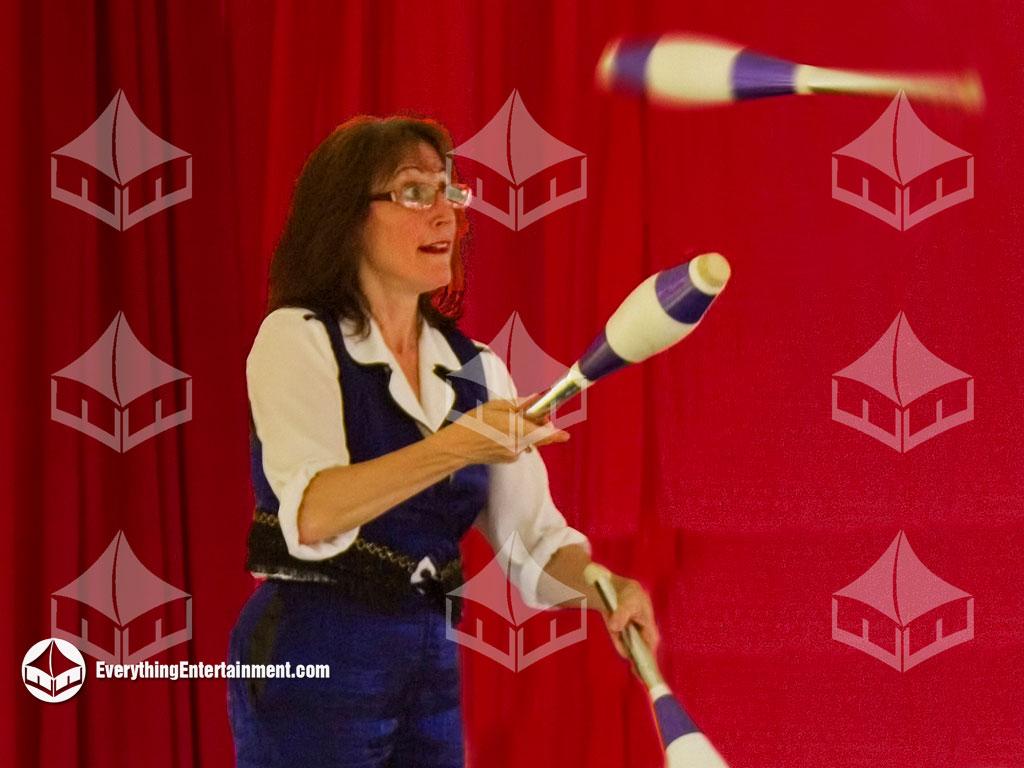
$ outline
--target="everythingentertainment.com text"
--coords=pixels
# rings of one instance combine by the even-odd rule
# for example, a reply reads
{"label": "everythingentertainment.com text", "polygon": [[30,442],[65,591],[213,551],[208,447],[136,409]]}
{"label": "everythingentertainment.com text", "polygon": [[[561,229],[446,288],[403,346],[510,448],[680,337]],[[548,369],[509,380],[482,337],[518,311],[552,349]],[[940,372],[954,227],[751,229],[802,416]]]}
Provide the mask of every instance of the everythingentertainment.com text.
{"label": "everythingentertainment.com text", "polygon": [[302,678],[325,679],[330,677],[330,664],[300,664],[294,665],[290,662],[263,665],[221,662],[217,664],[180,662],[175,664],[152,663],[147,661],[133,664],[114,664],[103,662],[97,662],[95,676],[101,679],[124,679],[128,680],[151,679],[215,679],[238,678],[252,679],[267,678]]}

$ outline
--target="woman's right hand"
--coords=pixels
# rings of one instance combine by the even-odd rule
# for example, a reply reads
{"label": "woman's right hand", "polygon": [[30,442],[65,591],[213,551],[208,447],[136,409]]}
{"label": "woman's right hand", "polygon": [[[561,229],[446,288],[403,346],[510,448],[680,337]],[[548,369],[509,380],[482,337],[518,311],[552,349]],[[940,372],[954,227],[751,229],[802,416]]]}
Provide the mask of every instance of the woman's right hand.
{"label": "woman's right hand", "polygon": [[515,402],[508,400],[492,400],[467,413],[436,435],[448,441],[448,449],[465,459],[467,464],[514,462],[521,452],[531,450],[535,446],[568,441],[570,436],[567,432],[557,429],[545,420],[537,421],[527,416],[524,411],[536,400],[536,396]]}

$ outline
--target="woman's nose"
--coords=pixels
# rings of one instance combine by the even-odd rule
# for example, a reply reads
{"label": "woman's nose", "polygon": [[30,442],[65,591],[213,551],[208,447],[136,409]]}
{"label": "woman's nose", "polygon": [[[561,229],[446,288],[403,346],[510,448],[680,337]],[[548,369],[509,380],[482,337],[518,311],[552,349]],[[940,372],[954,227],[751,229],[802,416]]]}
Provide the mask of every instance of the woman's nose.
{"label": "woman's nose", "polygon": [[431,214],[431,220],[435,227],[455,222],[455,212],[454,208],[443,195],[438,195],[433,206],[430,210]]}

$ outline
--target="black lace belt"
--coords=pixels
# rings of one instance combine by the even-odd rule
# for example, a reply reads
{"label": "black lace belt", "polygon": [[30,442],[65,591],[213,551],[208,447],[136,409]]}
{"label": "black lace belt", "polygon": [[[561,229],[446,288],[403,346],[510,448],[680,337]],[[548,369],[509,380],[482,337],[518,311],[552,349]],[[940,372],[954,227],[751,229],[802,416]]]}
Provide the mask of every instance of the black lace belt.
{"label": "black lace belt", "polygon": [[428,556],[418,560],[407,554],[358,536],[349,548],[335,556],[322,561],[302,561],[288,554],[277,515],[258,508],[254,514],[254,525],[250,532],[248,567],[252,572],[265,574],[269,578],[330,583],[357,600],[389,612],[397,610],[402,598],[412,593],[426,596],[441,612],[445,612],[446,599],[451,602],[454,622],[461,614],[461,601],[455,597],[448,597],[448,593],[462,585],[462,559],[460,554],[440,565]]}

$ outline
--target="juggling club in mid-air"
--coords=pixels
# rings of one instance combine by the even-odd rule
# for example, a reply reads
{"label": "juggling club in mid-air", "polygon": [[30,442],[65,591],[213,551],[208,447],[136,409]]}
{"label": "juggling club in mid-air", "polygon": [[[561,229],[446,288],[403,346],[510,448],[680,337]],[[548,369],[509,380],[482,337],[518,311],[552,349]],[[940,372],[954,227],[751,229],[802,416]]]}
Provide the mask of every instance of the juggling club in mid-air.
{"label": "juggling club in mid-air", "polygon": [[670,33],[650,38],[619,38],[607,45],[597,65],[596,78],[598,85],[606,89],[644,95],[653,102],[673,106],[698,106],[728,103],[770,96],[839,93],[892,98],[902,89],[911,100],[930,101],[975,111],[983,107],[984,93],[977,72],[923,74],[906,72],[874,72],[807,65],[765,55],[738,44],[687,33]]}

